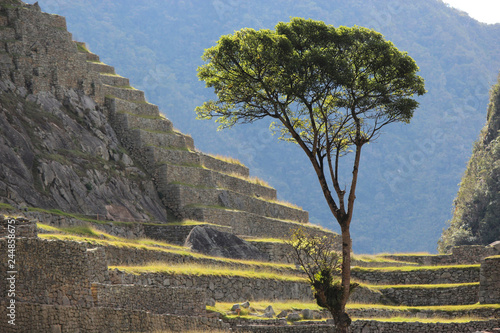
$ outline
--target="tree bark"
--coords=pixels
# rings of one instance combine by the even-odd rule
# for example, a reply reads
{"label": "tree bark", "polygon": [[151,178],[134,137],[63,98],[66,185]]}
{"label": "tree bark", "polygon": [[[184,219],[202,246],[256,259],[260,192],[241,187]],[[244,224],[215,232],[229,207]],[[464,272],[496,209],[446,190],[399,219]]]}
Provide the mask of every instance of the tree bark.
{"label": "tree bark", "polygon": [[342,289],[342,296],[340,310],[341,311],[339,320],[341,321],[336,325],[337,331],[343,333],[347,333],[351,321],[345,310],[346,305],[350,295],[351,267],[351,259],[352,241],[350,236],[349,223],[344,223],[341,225],[342,241]]}

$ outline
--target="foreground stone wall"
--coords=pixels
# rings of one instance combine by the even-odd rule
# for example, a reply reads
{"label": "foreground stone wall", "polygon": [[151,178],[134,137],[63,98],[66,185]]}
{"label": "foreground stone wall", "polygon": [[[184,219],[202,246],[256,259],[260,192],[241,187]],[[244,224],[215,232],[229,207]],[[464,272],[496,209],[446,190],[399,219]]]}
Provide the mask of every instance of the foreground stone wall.
{"label": "foreground stone wall", "polygon": [[[104,332],[108,333],[129,332],[184,332],[192,330],[207,331],[214,330],[229,331],[228,325],[215,318],[168,315],[160,315],[149,312],[124,309],[115,309],[99,307],[85,308],[70,306],[56,306],[26,303],[18,303],[16,309],[16,326],[9,325],[5,320],[0,320],[0,331],[5,333],[24,332],[50,333],[59,332],[72,332],[87,333]],[[6,318],[6,304],[0,304],[0,318]]]}
{"label": "foreground stone wall", "polygon": [[113,285],[96,283],[92,285],[92,291],[96,300],[96,306],[100,307],[117,308],[131,310],[140,310],[147,311],[158,314],[171,314],[197,316],[206,313],[205,305],[206,301],[206,294],[204,290],[189,288],[169,288],[152,286],[134,285]]}
{"label": "foreground stone wall", "polygon": [[[499,320],[481,321],[473,321],[465,323],[423,323],[387,322],[358,320],[353,322],[350,328],[350,333],[404,333],[439,333],[462,332],[473,332],[491,329],[499,325]],[[233,332],[274,333],[336,333],[333,324],[325,325],[320,325],[313,323],[303,323],[302,325],[284,326],[241,326],[233,328]]]}
{"label": "foreground stone wall", "polygon": [[113,283],[124,284],[135,284],[156,286],[198,288],[206,291],[207,298],[212,298],[217,301],[230,302],[243,302],[249,300],[287,300],[291,299],[298,300],[313,300],[313,298],[310,285],[306,282],[300,282],[266,279],[249,278],[237,276],[214,276],[178,275],[166,273],[146,273],[139,275],[128,274],[117,269],[110,271],[110,278]]}
{"label": "foreground stone wall", "polygon": [[[90,271],[99,269],[89,267],[87,248],[83,243],[20,238],[15,241],[16,278],[16,300],[20,302],[29,302],[45,304],[66,305],[78,305],[88,307],[93,306],[93,300],[90,291],[91,276]],[[6,239],[0,239],[0,281],[6,281],[8,271],[12,270],[7,264],[8,245]],[[6,283],[0,283],[0,294],[5,295]]]}
{"label": "foreground stone wall", "polygon": [[500,304],[500,256],[491,257],[485,258],[481,265],[480,287],[479,302],[485,304]]}

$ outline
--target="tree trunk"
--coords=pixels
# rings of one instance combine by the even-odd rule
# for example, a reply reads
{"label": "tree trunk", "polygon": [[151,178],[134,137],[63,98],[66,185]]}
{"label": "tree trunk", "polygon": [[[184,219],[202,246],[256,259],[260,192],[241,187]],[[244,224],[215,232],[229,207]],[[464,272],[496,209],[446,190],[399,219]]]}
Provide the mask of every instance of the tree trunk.
{"label": "tree trunk", "polygon": [[351,321],[348,315],[345,311],[345,308],[350,295],[351,266],[351,257],[352,243],[350,235],[349,224],[344,222],[341,226],[342,240],[342,295],[340,308],[340,312],[338,315],[338,322],[335,320],[337,331],[341,333],[347,333],[350,325]]}

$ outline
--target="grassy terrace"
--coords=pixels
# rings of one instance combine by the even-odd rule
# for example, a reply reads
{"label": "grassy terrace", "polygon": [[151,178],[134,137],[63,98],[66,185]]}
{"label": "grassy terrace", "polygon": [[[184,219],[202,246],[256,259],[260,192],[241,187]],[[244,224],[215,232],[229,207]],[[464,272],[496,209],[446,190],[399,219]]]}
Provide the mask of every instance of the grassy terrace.
{"label": "grassy terrace", "polygon": [[175,275],[215,276],[234,277],[243,277],[253,279],[259,279],[301,282],[307,283],[307,279],[301,276],[278,273],[270,270],[268,271],[264,269],[260,270],[242,269],[237,269],[214,265],[212,266],[193,264],[167,264],[161,262],[157,263],[152,263],[142,266],[109,266],[109,269],[118,269],[132,274],[155,273],[163,273]]}
{"label": "grassy terrace", "polygon": [[[453,319],[448,318],[450,315],[458,313],[470,313],[471,311],[490,310],[500,310],[500,304],[484,305],[477,304],[471,305],[449,306],[421,306],[417,307],[403,306],[393,306],[370,304],[362,304],[348,303],[346,312],[358,310],[376,310],[389,311],[393,313],[400,312],[400,315],[393,315],[389,317],[364,318],[358,317],[352,318],[355,320],[371,320],[397,322],[412,322],[416,321],[433,323],[438,322],[444,323],[461,322],[467,322],[473,320],[485,320],[485,318],[479,317],[472,317],[468,315],[461,316]],[[271,305],[276,314],[282,311],[300,311],[303,309],[308,309],[318,311],[326,310],[318,306],[315,302],[293,301],[274,301],[270,300],[266,301],[250,301],[251,312],[247,309],[243,309],[239,318],[258,319],[267,320],[250,314],[249,313],[263,314],[266,307]],[[230,302],[217,302],[214,307],[206,307],[209,311],[222,313],[228,318],[234,318],[238,316],[234,315],[227,315],[234,303]],[[416,317],[417,313],[434,312],[433,317],[424,319]]]}
{"label": "grassy terrace", "polygon": [[233,164],[239,165],[245,167],[245,166],[242,162],[237,159],[230,157],[217,154],[205,154],[211,157],[228,163]]}
{"label": "grassy terrace", "polygon": [[[176,255],[190,257],[194,259],[209,260],[214,263],[218,263],[217,267],[227,266],[233,264],[237,264],[251,271],[256,271],[267,270],[277,272],[289,271],[291,272],[296,271],[294,265],[263,262],[248,260],[241,260],[217,257],[213,257],[197,253],[190,252],[188,248],[150,239],[131,239],[116,237],[89,226],[62,228],[58,228],[38,223],[37,227],[52,233],[49,234],[39,234],[39,237],[45,239],[52,239],[68,241],[86,242],[93,245],[121,247],[133,248],[143,250],[156,251],[174,254]],[[179,271],[181,267],[176,268]]]}
{"label": "grassy terrace", "polygon": [[417,263],[401,261],[389,258],[384,257],[379,255],[353,255],[352,259],[361,262],[372,263],[391,264],[400,265],[402,264],[410,266],[418,266],[418,264]]}
{"label": "grassy terrace", "polygon": [[364,272],[405,272],[428,271],[437,271],[445,269],[450,269],[473,270],[479,270],[481,265],[477,264],[478,265],[459,265],[437,266],[414,266],[392,267],[356,267],[352,269],[353,271]]}
{"label": "grassy terrace", "polygon": [[438,289],[451,288],[469,286],[479,286],[479,282],[475,282],[471,283],[451,284],[418,284],[396,285],[371,285],[359,284],[364,286],[375,290],[388,289]]}

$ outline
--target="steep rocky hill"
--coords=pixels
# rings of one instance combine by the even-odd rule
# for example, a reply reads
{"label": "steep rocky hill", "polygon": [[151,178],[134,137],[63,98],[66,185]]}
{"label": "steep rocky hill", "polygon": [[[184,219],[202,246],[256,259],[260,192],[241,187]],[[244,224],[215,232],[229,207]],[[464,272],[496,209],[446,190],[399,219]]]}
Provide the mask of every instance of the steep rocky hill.
{"label": "steep rocky hill", "polygon": [[1,54],[0,75],[0,154],[2,161],[0,168],[0,195],[5,203],[23,207],[34,207],[62,210],[66,212],[106,217],[110,219],[166,221],[166,212],[157,194],[151,178],[132,160],[121,146],[105,115],[106,111],[103,107],[103,93],[98,90],[101,85],[97,74],[88,70],[85,56],[79,53],[71,35],[66,30],[64,18],[38,12],[36,7],[5,11],[12,6],[21,6],[15,1],[2,1],[0,24]]}
{"label": "steep rocky hill", "polygon": [[486,245],[500,239],[500,75],[499,80],[491,89],[487,115],[487,122],[474,146],[473,152],[461,182],[459,191],[454,203],[455,207],[453,218],[449,222],[449,228],[443,232],[440,242],[440,251],[448,251],[452,246],[478,244]]}

